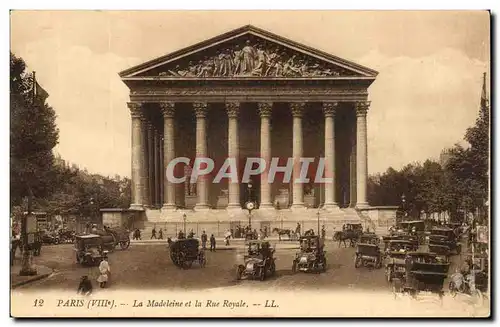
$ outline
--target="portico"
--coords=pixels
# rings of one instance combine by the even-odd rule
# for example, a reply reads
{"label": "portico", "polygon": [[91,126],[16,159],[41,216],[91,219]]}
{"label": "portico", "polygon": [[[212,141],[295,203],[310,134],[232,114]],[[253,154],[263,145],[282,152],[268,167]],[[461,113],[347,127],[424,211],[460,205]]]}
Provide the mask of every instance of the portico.
{"label": "portico", "polygon": [[[239,210],[248,198],[246,183],[240,182],[246,159],[252,157],[262,158],[269,164],[273,158],[279,158],[279,166],[285,166],[289,157],[293,159],[293,172],[289,183],[283,175],[278,174],[273,183],[268,183],[269,166],[261,175],[252,178],[259,210],[321,208],[331,212],[343,207],[367,208],[367,114],[369,110],[368,88],[375,79],[377,72],[297,43],[252,26],[246,26],[119,73],[122,79],[130,89],[130,108],[132,137],[132,209],[154,208],[160,210],[166,219],[179,208],[201,211],[216,209]],[[188,183],[195,158],[211,158],[215,164],[213,175],[199,176],[195,186]],[[238,183],[224,179],[219,183],[213,183],[213,179],[227,158],[234,159],[237,169]],[[165,173],[168,163],[178,157],[190,158],[190,164],[176,164],[174,173],[176,177],[188,176],[185,183],[176,184],[169,181]],[[301,158],[312,158],[307,174],[311,183],[300,183],[295,180],[301,175]],[[324,178],[332,178],[332,183],[315,183],[319,159],[324,157]]]}

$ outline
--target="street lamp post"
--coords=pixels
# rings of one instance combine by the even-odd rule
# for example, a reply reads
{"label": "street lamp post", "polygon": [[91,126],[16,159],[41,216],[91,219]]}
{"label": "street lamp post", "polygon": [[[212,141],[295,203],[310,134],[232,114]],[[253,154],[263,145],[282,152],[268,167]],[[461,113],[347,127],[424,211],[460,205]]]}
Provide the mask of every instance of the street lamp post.
{"label": "street lamp post", "polygon": [[318,208],[317,215],[317,232],[318,234],[316,235],[320,236],[320,211]]}
{"label": "street lamp post", "polygon": [[252,233],[252,221],[251,223],[252,217],[252,210],[256,209],[255,208],[255,204],[252,200],[252,195],[251,197],[252,189],[252,184],[251,179],[247,185],[248,191],[248,199],[245,205],[245,207],[248,211],[249,227],[246,237],[248,239],[250,234]]}
{"label": "street lamp post", "polygon": [[184,212],[183,217],[183,227],[184,235],[186,235],[186,222],[187,216]]}

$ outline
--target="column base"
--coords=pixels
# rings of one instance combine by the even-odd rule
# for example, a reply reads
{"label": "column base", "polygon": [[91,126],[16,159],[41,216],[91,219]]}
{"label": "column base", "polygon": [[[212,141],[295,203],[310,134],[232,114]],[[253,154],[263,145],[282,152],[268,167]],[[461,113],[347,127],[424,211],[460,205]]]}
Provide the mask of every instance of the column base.
{"label": "column base", "polygon": [[140,211],[144,210],[144,206],[141,204],[131,204],[129,208],[131,210],[142,210]]}
{"label": "column base", "polygon": [[357,203],[355,207],[355,209],[359,210],[366,209],[370,207],[368,203],[366,202],[362,202],[364,203]]}
{"label": "column base", "polygon": [[271,209],[275,209],[272,203],[262,203],[259,205],[259,209],[269,210]]}
{"label": "column base", "polygon": [[299,210],[306,209],[304,203],[295,203],[293,204],[292,204],[290,208],[293,210]]}
{"label": "column base", "polygon": [[226,209],[231,210],[238,209],[242,209],[242,207],[240,203],[229,203],[226,208]]}
{"label": "column base", "polygon": [[335,203],[325,203],[321,208],[322,210],[331,211],[339,211],[340,209],[340,208],[337,203],[333,202]]}
{"label": "column base", "polygon": [[172,211],[176,210],[176,205],[174,204],[164,203],[161,209],[163,211]]}
{"label": "column base", "polygon": [[200,204],[196,204],[194,208],[195,211],[208,211],[210,208],[208,204],[203,204],[204,203]]}

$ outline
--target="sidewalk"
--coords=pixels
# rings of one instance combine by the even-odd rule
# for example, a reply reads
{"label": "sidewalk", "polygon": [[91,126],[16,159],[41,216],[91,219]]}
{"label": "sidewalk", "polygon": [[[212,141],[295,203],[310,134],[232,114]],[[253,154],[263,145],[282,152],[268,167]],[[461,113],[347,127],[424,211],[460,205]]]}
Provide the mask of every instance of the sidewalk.
{"label": "sidewalk", "polygon": [[54,270],[45,266],[38,265],[34,265],[37,270],[37,275],[31,276],[19,276],[19,272],[21,268],[20,262],[16,262],[16,264],[10,267],[10,271],[11,289],[13,289],[26,284],[45,278],[51,275]]}
{"label": "sidewalk", "polygon": [[[222,238],[216,238],[216,244],[217,250],[234,250],[246,248],[245,239],[230,239],[230,245],[228,246],[225,245],[225,240]],[[292,241],[284,240],[280,242],[277,238],[267,238],[266,241],[268,241],[277,249],[298,249],[299,245],[297,241]],[[149,239],[144,239],[142,240],[131,240],[131,245],[150,245],[163,244],[167,246],[167,240]],[[207,242],[207,249],[209,246],[209,242]]]}

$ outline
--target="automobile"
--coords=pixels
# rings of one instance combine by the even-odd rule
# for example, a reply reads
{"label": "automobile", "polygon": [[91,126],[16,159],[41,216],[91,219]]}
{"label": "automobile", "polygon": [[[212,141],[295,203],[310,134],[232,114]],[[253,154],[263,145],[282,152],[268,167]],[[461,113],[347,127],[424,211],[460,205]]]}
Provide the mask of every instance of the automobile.
{"label": "automobile", "polygon": [[300,252],[297,252],[292,264],[292,272],[302,271],[307,272],[322,272],[326,271],[327,263],[324,247],[323,240],[318,236],[304,236],[299,239],[300,248]]}
{"label": "automobile", "polygon": [[411,242],[414,246],[418,247],[419,243],[418,237],[405,232],[394,232],[389,235],[390,236],[385,236],[382,238],[386,248],[391,240],[403,240]]}
{"label": "automobile", "polygon": [[450,264],[449,262],[445,262],[438,256],[432,253],[426,252],[417,252],[407,252],[405,259],[405,273],[403,278],[393,278],[392,283],[395,296],[399,293],[410,295],[412,298],[416,298],[422,292],[434,294],[437,294],[441,300],[444,294],[443,288],[444,282],[447,277]]}
{"label": "automobile", "polygon": [[60,243],[60,241],[59,234],[58,234],[54,232],[46,231],[46,230],[40,232],[40,237],[43,244],[52,244],[56,245]]}
{"label": "automobile", "polygon": [[75,237],[74,249],[76,253],[76,260],[78,264],[86,265],[91,266],[99,265],[105,255],[107,255],[108,251],[104,250],[102,238],[98,235],[94,234],[87,234],[85,235],[79,235]]}
{"label": "automobile", "polygon": [[188,238],[186,239],[179,239],[175,241],[169,243],[170,258],[174,264],[180,268],[187,269],[191,268],[193,263],[196,261],[199,265],[202,268],[206,266],[206,257],[204,249],[200,249],[200,243],[198,239],[192,238]]}
{"label": "automobile", "polygon": [[415,236],[420,244],[423,244],[425,240],[425,232],[426,224],[424,220],[410,220],[406,221],[402,221],[398,223],[398,229],[410,235]]}
{"label": "automobile", "polygon": [[256,240],[252,240],[247,243],[247,253],[244,257],[244,264],[237,265],[236,272],[236,279],[240,280],[244,278],[251,278],[253,279],[258,278],[263,281],[269,276],[275,275],[276,270],[274,254],[275,250],[273,249],[268,241]]}
{"label": "automobile", "polygon": [[411,241],[398,239],[388,241],[384,250],[385,257],[384,258],[384,263],[387,282],[391,282],[395,278],[403,278],[406,268],[405,263],[406,253],[415,251],[418,249],[418,245]]}
{"label": "automobile", "polygon": [[445,227],[434,227],[431,231],[429,238],[429,246],[436,246],[434,245],[447,246],[450,252],[454,252],[457,255],[461,253],[461,245],[453,229]]}
{"label": "automobile", "polygon": [[378,236],[374,233],[364,233],[360,235],[359,238],[358,242],[360,243],[371,244],[380,245],[380,237]]}
{"label": "automobile", "polygon": [[358,243],[355,255],[355,268],[358,268],[362,266],[366,267],[368,266],[372,266],[377,269],[380,269],[382,266],[382,253],[378,244],[374,239],[371,239],[371,243]]}

